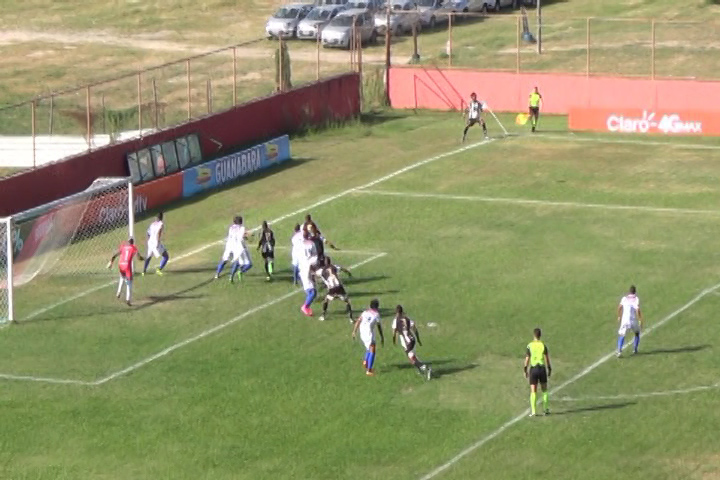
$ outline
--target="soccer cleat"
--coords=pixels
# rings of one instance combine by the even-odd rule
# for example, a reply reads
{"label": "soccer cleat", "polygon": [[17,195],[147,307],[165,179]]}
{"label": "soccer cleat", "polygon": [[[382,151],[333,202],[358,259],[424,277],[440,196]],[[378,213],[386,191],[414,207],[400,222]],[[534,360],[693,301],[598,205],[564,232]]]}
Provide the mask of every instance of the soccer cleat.
{"label": "soccer cleat", "polygon": [[616,357],[619,358],[621,357],[622,353],[619,349],[616,353]]}
{"label": "soccer cleat", "polygon": [[356,322],[351,318],[349,318],[349,322],[350,324],[354,324]]}
{"label": "soccer cleat", "polygon": [[267,283],[268,282],[272,281],[272,277],[271,276],[267,276],[266,279]]}
{"label": "soccer cleat", "polygon": [[142,272],[141,275],[142,276],[144,277],[146,272]]}
{"label": "soccer cleat", "polygon": [[535,413],[531,412],[529,415],[529,417],[535,417],[536,415]]}
{"label": "soccer cleat", "polygon": [[373,371],[371,370],[367,370],[366,373],[367,376],[373,376],[375,375]]}
{"label": "soccer cleat", "polygon": [[312,316],[313,314],[313,312],[311,308],[304,305],[299,309],[307,316]]}
{"label": "soccer cleat", "polygon": [[319,317],[319,321],[325,321],[325,317],[326,316],[322,315]]}
{"label": "soccer cleat", "polygon": [[155,275],[163,276],[164,274],[164,273],[161,269],[157,268],[155,273],[157,274]]}
{"label": "soccer cleat", "polygon": [[219,279],[219,275],[216,274],[213,278],[215,280]]}
{"label": "soccer cleat", "polygon": [[432,376],[432,368],[428,366],[426,370],[426,376],[427,380],[431,380]]}
{"label": "soccer cleat", "polygon": [[549,409],[545,409],[544,411],[544,415],[549,416],[551,413]]}
{"label": "soccer cleat", "polygon": [[126,301],[126,303],[130,308],[132,305],[130,301]]}

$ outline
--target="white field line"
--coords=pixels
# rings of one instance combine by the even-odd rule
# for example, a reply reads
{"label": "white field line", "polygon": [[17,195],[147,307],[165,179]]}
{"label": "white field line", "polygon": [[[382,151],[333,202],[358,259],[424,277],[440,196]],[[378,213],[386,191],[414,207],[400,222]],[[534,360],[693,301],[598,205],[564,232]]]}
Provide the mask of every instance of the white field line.
{"label": "white field line", "polygon": [[586,401],[609,400],[616,400],[635,399],[670,396],[682,395],[712,390],[720,388],[720,382],[712,385],[704,385],[683,389],[649,392],[644,392],[629,394],[606,395],[594,396],[572,397],[562,397],[554,398],[553,401],[566,402],[579,402]]}
{"label": "white field line", "polygon": [[[174,351],[226,328],[258,312],[281,302],[304,291],[298,288],[289,292],[261,305],[255,307],[221,324],[208,329],[196,335],[164,349],[136,363],[90,383],[93,385],[101,385],[139,369],[147,365],[152,362],[168,355]],[[358,268],[373,261],[385,256],[387,253],[379,253],[349,267],[350,269]]]}
{"label": "white field line", "polygon": [[532,199],[462,195],[427,193],[404,192],[380,190],[359,190],[355,193],[413,198],[450,200],[505,204],[562,207],[583,208],[607,210],[617,210],[658,213],[715,215],[720,217],[720,210],[712,210],[677,208],[634,205],[621,205],[555,201]]}
{"label": "white field line", "polygon": [[[289,292],[263,304],[252,308],[225,322],[205,330],[194,336],[172,345],[134,364],[94,381],[88,381],[24,375],[6,374],[0,373],[0,379],[58,384],[68,384],[90,386],[96,386],[104,384],[141,368],[156,360],[160,359],[181,348],[226,328],[256,313],[279,303],[303,291],[301,290],[293,290]],[[379,252],[355,264],[348,268],[355,269],[387,255],[385,252]]]}
{"label": "white field line", "polygon": [[[275,224],[292,217],[304,214],[310,210],[329,203],[344,197],[358,190],[369,188],[409,171],[444,158],[448,157],[491,143],[495,139],[489,139],[474,143],[419,161],[395,171],[363,185],[351,188],[334,195],[322,199],[310,205],[304,207],[271,220],[269,224]],[[118,281],[116,279],[89,289],[45,307],[31,313],[21,321],[29,320],[34,318],[58,307],[114,284]],[[218,240],[201,246],[183,254],[174,257],[167,263],[176,262],[194,255],[223,242],[223,240]],[[259,231],[259,226],[249,231],[252,233]]]}
{"label": "white field line", "polygon": [[655,146],[665,146],[683,149],[698,150],[720,150],[720,145],[708,145],[657,141],[651,140],[613,138],[591,137],[584,137],[572,134],[570,131],[570,135],[537,134],[536,137],[553,140],[559,140],[583,142],[590,142],[616,144],[644,145]]}
{"label": "white field line", "polygon": [[[496,429],[492,432],[466,448],[445,463],[441,465],[422,477],[421,480],[429,480],[436,477],[454,465],[468,455],[474,452],[490,441],[497,437],[510,427],[519,422],[528,416],[530,409],[528,408]],[[720,283],[719,283],[705,289],[685,304],[663,318],[653,325],[644,330],[643,335],[646,336],[667,323],[694,305],[706,296],[720,288]],[[611,359],[615,357],[615,350],[602,357],[550,391],[550,395],[553,395],[581,379]],[[629,341],[623,348],[627,348],[632,344]]]}
{"label": "white field line", "polygon": [[80,385],[89,386],[94,384],[93,382],[89,382],[80,380],[55,378],[24,375],[4,374],[0,374],[0,379],[20,381],[26,381],[42,383],[61,384]]}

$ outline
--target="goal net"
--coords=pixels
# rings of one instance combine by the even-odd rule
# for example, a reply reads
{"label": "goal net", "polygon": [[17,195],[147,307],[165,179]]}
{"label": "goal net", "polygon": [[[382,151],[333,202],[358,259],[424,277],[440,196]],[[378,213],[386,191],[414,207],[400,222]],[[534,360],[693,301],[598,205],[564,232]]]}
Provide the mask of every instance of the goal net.
{"label": "goal net", "polygon": [[0,267],[1,282],[12,282],[11,288],[3,290],[9,298],[10,307],[7,317],[19,321],[34,318],[54,306],[60,307],[69,300],[82,297],[87,292],[101,288],[113,277],[105,267],[108,259],[121,243],[133,234],[134,219],[132,185],[128,178],[99,178],[85,191],[35,208],[13,216],[10,224],[13,252],[11,269]]}

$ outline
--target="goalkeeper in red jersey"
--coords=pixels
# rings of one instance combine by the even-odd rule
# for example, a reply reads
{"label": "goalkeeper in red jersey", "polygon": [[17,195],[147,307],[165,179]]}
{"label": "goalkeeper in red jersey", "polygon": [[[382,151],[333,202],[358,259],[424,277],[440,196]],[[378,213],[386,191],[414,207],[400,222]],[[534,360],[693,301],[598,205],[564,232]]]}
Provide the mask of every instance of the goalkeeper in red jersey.
{"label": "goalkeeper in red jersey", "polygon": [[128,241],[120,245],[119,249],[111,258],[107,266],[108,269],[111,269],[115,259],[119,257],[118,267],[120,275],[116,297],[119,298],[124,284],[126,288],[126,304],[131,307],[132,291],[133,267],[133,260],[136,254],[140,261],[144,260],[134,243],[132,236]]}

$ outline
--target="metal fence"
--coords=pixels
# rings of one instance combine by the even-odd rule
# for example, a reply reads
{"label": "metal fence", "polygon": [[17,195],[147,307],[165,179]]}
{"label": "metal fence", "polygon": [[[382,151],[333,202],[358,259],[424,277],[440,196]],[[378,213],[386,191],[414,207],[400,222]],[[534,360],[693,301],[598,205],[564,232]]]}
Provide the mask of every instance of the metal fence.
{"label": "metal fence", "polygon": [[279,62],[282,41],[260,39],[228,47],[72,89],[55,92],[0,109],[0,167],[29,168],[105,145],[133,135],[142,135],[231,107],[248,100],[348,71],[362,72],[366,106],[384,102],[385,77],[383,73],[386,64],[422,63],[446,67],[479,68],[520,72],[565,72],[589,75],[611,75],[661,77],[720,78],[720,68],[716,58],[720,45],[720,26],[710,22],[686,22],[643,19],[585,18],[543,16],[541,23],[534,10],[523,15],[512,11],[498,14],[450,14],[434,28],[420,25],[409,34],[379,38],[377,44],[348,50],[324,49],[319,42],[295,40],[285,43],[290,62]]}
{"label": "metal fence", "polygon": [[[140,136],[232,107],[246,101],[359,68],[357,51],[329,51],[322,48],[319,42],[285,42],[260,39],[186,58],[80,87],[55,92],[20,103],[0,108],[0,167],[29,168],[106,145],[131,136]],[[288,53],[290,63],[278,62],[281,45]]]}
{"label": "metal fence", "polygon": [[586,17],[582,18],[543,16],[541,23],[534,10],[525,16],[515,12],[503,14],[452,13],[447,20],[434,29],[422,28],[416,38],[396,38],[393,43],[393,63],[401,64],[415,57],[421,63],[450,67],[481,68],[522,72],[552,71],[590,75],[608,75],[715,79],[720,78],[720,64],[715,60],[720,52],[720,26],[716,23],[643,19]]}

